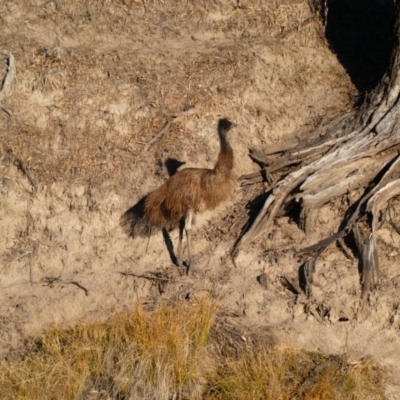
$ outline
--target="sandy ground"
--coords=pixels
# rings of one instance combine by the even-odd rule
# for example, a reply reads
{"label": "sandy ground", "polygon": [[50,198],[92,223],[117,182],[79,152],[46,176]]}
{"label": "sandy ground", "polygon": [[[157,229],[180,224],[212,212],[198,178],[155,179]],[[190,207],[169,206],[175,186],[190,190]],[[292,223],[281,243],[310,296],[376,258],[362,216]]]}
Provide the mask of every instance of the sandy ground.
{"label": "sandy ground", "polygon": [[[387,222],[379,230],[381,285],[366,304],[361,302],[358,262],[333,245],[318,259],[312,300],[298,298],[281,284],[282,275],[297,280],[300,261],[294,257],[294,252],[335,231],[343,214],[340,201],[334,201],[320,209],[314,238],[308,238],[289,217],[278,218],[273,231],[264,234],[248,248],[241,250],[234,265],[229,253],[247,219],[247,204],[263,192],[263,183],[242,187],[238,184],[234,197],[215,211],[198,217],[194,226],[193,239],[196,266],[203,272],[187,278],[172,262],[160,231],[149,239],[127,237],[118,224],[123,213],[168,177],[164,162],[169,158],[186,162],[185,166],[212,167],[218,154],[217,120],[224,115],[240,125],[230,136],[235,153],[235,171],[238,176],[260,170],[249,158],[247,150],[303,140],[316,124],[352,110],[350,99],[355,90],[346,72],[326,44],[320,22],[314,18],[296,28],[311,15],[307,2],[290,1],[261,4],[251,0],[240,10],[227,1],[199,4],[180,2],[168,4],[124,0],[113,2],[0,1],[0,51],[14,54],[18,71],[9,94],[4,98],[0,112],[0,230],[0,357],[18,357],[27,338],[55,323],[69,325],[82,321],[103,319],[141,303],[153,307],[208,295],[219,300],[226,322],[247,329],[267,329],[293,346],[333,353],[347,353],[354,363],[372,356],[388,369],[388,398],[400,399],[400,302],[398,269],[400,237]],[[190,105],[196,105],[197,113],[174,120],[169,132],[153,143],[149,144],[167,121]],[[256,277],[265,272],[268,285],[261,286]],[[4,57],[0,69],[3,77],[8,67]],[[18,160],[22,161],[34,184],[29,181]],[[171,239],[176,249],[177,231],[171,231]],[[396,219],[396,204],[392,204],[392,217]],[[146,276],[121,275],[121,271]],[[165,279],[147,279],[150,275]]]}

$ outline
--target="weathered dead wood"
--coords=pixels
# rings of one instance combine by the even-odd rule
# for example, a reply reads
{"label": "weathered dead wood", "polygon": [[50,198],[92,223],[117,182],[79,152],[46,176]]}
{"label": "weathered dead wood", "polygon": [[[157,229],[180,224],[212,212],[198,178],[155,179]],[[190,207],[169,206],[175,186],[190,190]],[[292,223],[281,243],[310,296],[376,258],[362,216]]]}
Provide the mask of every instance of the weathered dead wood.
{"label": "weathered dead wood", "polygon": [[303,159],[307,158],[311,155],[320,155],[332,149],[336,149],[340,144],[350,139],[352,135],[348,135],[346,136],[333,139],[329,140],[324,139],[325,141],[321,138],[318,139],[316,143],[315,142],[311,144],[311,147],[305,149],[303,144],[303,148],[298,150],[294,148],[290,154],[291,159]]}
{"label": "weathered dead wood", "polygon": [[316,271],[316,262],[319,257],[323,252],[326,248],[322,248],[316,255],[307,261],[300,267],[299,272],[299,277],[300,285],[307,297],[308,298],[312,297],[312,285],[314,281],[314,274]]}
{"label": "weathered dead wood", "polygon": [[332,199],[357,188],[367,186],[365,185],[375,178],[388,162],[392,160],[397,154],[396,148],[378,155],[355,160],[336,168],[335,171],[328,176],[325,174],[307,183],[306,182],[300,187],[301,193],[301,197],[306,198],[309,203],[313,203],[314,206],[321,205]]}
{"label": "weathered dead wood", "polygon": [[258,172],[250,174],[240,176],[237,180],[241,181],[241,186],[245,186],[250,185],[257,183],[261,183],[261,182],[265,181],[263,174],[263,171],[258,171]]}
{"label": "weathered dead wood", "polygon": [[348,219],[344,224],[344,227],[340,231],[329,237],[296,253],[296,255],[300,255],[304,254],[311,253],[320,249],[328,246],[347,235],[350,231],[354,223],[362,216],[363,216],[361,211],[365,206],[370,198],[381,189],[387,185],[391,180],[396,178],[400,176],[400,156],[396,156],[390,165],[388,169],[382,177],[378,184],[376,185],[360,199],[356,208],[352,215]]}
{"label": "weathered dead wood", "polygon": [[338,118],[337,116],[323,126],[318,126],[311,134],[307,135],[307,140],[300,140],[296,138],[296,143],[286,143],[268,146],[267,148],[261,150],[253,147],[249,149],[251,158],[255,161],[265,165],[272,165],[271,159],[268,156],[273,154],[284,153],[283,156],[289,159],[302,160],[309,157],[310,154],[320,155],[343,142],[349,140],[351,134],[347,126],[354,118],[354,112]]}
{"label": "weathered dead wood", "polygon": [[375,193],[368,201],[366,210],[372,213],[375,219],[376,219],[378,212],[384,208],[389,200],[394,197],[400,194],[400,179],[395,180],[388,183],[377,191]]}
{"label": "weathered dead wood", "polygon": [[387,185],[391,180],[400,176],[400,156],[396,156],[390,165],[388,169],[377,184],[359,200],[356,209],[344,225],[344,227],[338,232],[331,236],[327,238],[322,240],[314,245],[308,247],[296,253],[296,255],[301,255],[311,253],[318,250],[326,247],[347,235],[355,222],[362,216],[362,209],[364,209],[369,199],[376,193]]}
{"label": "weathered dead wood", "polygon": [[[316,164],[320,164],[320,168],[315,172],[307,177],[307,178],[301,186],[300,190],[305,193],[316,191],[319,188],[329,187],[336,182],[335,178],[337,173],[344,170],[345,172],[353,170],[360,162],[360,160],[374,157],[374,161],[379,154],[395,146],[399,145],[400,141],[400,129],[398,132],[388,135],[377,136],[372,132],[362,137],[357,136],[333,152],[318,160]],[[339,180],[343,177],[339,175]],[[363,169],[368,171],[368,168]]]}
{"label": "weathered dead wood", "polygon": [[290,156],[286,157],[284,157],[270,164],[271,165],[265,169],[270,173],[273,173],[278,171],[284,168],[291,166],[299,165],[304,160],[300,159],[296,159],[290,158]]}
{"label": "weathered dead wood", "polygon": [[348,228],[346,227],[347,228],[343,229],[327,238],[326,238],[315,244],[301,250],[296,253],[296,256],[300,256],[306,254],[310,254],[325,248],[334,243],[338,240],[346,236],[349,232]]}
{"label": "weathered dead wood", "polygon": [[[280,153],[284,153],[292,149],[293,149],[293,143],[281,143],[283,144],[271,145],[267,147],[268,148],[262,150],[258,150],[255,148],[250,148],[250,152],[256,155],[257,157],[257,153],[260,156],[261,160],[265,157],[269,155]],[[297,146],[297,142],[296,145],[294,146]]]}
{"label": "weathered dead wood", "polygon": [[318,215],[319,210],[315,208],[312,206],[312,202],[308,203],[306,199],[302,199],[302,207],[300,212],[299,221],[299,225],[300,227],[305,233],[308,236],[312,235]]}
{"label": "weathered dead wood", "polygon": [[353,164],[357,161],[375,156],[399,144],[400,142],[400,129],[395,129],[397,126],[397,121],[393,121],[392,134],[385,132],[378,136],[373,132],[363,135],[360,134],[356,135],[352,132],[348,135],[349,141],[344,141],[341,146],[323,156],[298,170],[291,173],[286,178],[279,182],[271,192],[259,214],[251,226],[240,238],[235,245],[234,252],[255,239],[260,233],[268,228],[279,211],[287,196],[295,189],[299,186],[301,191],[307,193],[308,189],[315,189],[322,182],[330,180],[335,171],[339,170]]}
{"label": "weathered dead wood", "polygon": [[276,172],[286,167],[299,164],[305,161],[310,161],[310,159],[319,157],[347,139],[348,138],[338,138],[307,149],[300,149],[296,148],[276,160],[272,160],[268,158],[267,154],[255,148],[250,148],[250,156],[254,161],[259,163],[262,165],[267,167],[269,173]]}
{"label": "weathered dead wood", "polygon": [[2,87],[0,91],[0,102],[2,101],[4,97],[8,92],[11,86],[11,84],[14,78],[16,69],[15,66],[15,60],[12,54],[10,53],[8,57],[8,69],[5,78],[4,78]]}
{"label": "weathered dead wood", "polygon": [[[242,176],[238,179],[242,181],[241,186],[245,186],[266,181],[271,185],[275,180],[271,178],[271,174],[288,167],[298,167],[307,162],[308,163],[314,161],[323,154],[335,149],[343,142],[349,139],[351,135],[343,136],[343,132],[346,132],[346,124],[354,117],[354,113],[350,113],[341,119],[335,118],[326,125],[317,129],[306,141],[297,142],[295,146],[288,143],[270,146],[266,149],[260,150],[253,147],[249,149],[249,155],[253,160],[261,165],[263,169],[258,172]],[[285,152],[290,151],[278,159],[272,159],[267,156]],[[327,130],[328,127],[333,127],[337,130]]]}
{"label": "weathered dead wood", "polygon": [[[344,164],[363,157],[361,156],[350,158],[347,154],[361,148],[358,144],[352,143],[357,139],[356,132],[352,131],[344,137],[340,138],[340,142],[345,144],[333,151],[328,152],[322,157],[315,160],[309,164],[304,166],[298,170],[293,172],[277,184],[271,192],[260,212],[248,230],[244,232],[234,246],[233,254],[242,247],[246,245],[256,238],[261,232],[268,228],[274,218],[278,213],[287,196],[296,188],[306,181],[308,178],[322,169],[332,174],[332,169],[327,169],[327,166],[336,167],[340,166],[340,162]],[[339,128],[340,132],[344,128],[339,124]],[[343,146],[347,148],[343,151]],[[366,153],[365,157],[369,156]]]}
{"label": "weathered dead wood", "polygon": [[307,297],[308,298],[312,297],[312,285],[314,281],[314,274],[316,270],[316,263],[317,257],[313,257],[304,264],[303,269],[304,287],[304,291]]}
{"label": "weathered dead wood", "polygon": [[[362,289],[362,298],[366,299],[368,293],[374,289],[378,283],[379,277],[379,265],[376,241],[377,222],[379,218],[379,212],[386,207],[388,200],[400,194],[400,178],[383,185],[388,179],[387,175],[378,186],[381,188],[375,188],[374,193],[369,199],[366,207],[366,211],[372,213],[372,229],[365,230],[361,230],[358,223],[355,224],[353,231],[359,254],[362,277],[361,279]],[[396,159],[395,166],[399,165],[399,158]],[[393,175],[393,168],[390,174]]]}
{"label": "weathered dead wood", "polygon": [[269,185],[273,185],[274,181],[275,183],[275,179],[273,176],[265,166],[263,169],[255,173],[240,176],[237,180],[241,181],[241,186],[245,186],[257,183],[264,182],[268,183]]}
{"label": "weathered dead wood", "polygon": [[[352,230],[355,236],[360,260],[362,291],[363,299],[377,285],[379,273],[378,257],[376,245],[376,233],[380,211],[384,209],[389,199],[400,194],[400,162],[398,154],[400,147],[400,2],[396,2],[396,15],[394,47],[390,66],[378,86],[366,98],[362,106],[353,113],[331,122],[322,135],[320,127],[306,137],[310,139],[299,143],[279,159],[257,155],[258,160],[262,162],[268,172],[272,166],[290,166],[297,169],[289,173],[269,188],[263,206],[256,217],[246,227],[236,243],[233,252],[234,256],[241,247],[246,246],[263,232],[267,232],[272,228],[275,217],[285,210],[288,203],[294,200],[301,202],[301,210],[300,221],[307,234],[311,233],[314,226],[318,208],[332,199],[363,189],[364,193],[359,200],[348,209],[337,233],[297,253],[302,254],[321,251],[334,242],[343,238]],[[309,260],[310,277],[312,281],[313,261]],[[372,213],[372,225],[368,225],[367,215]],[[301,160],[298,164],[287,164],[293,160]],[[306,158],[311,153],[316,157]],[[260,178],[255,176],[250,178],[256,180]]]}
{"label": "weathered dead wood", "polygon": [[275,181],[272,179],[271,174],[288,167],[296,167],[300,165],[305,161],[309,162],[319,157],[324,152],[329,151],[330,146],[324,146],[326,147],[315,148],[315,151],[305,152],[301,153],[297,151],[293,153],[290,153],[277,160],[269,160],[266,154],[254,148],[250,149],[250,157],[255,161],[263,166],[262,170],[257,172],[239,177],[239,180],[242,181],[241,186],[245,186],[266,181],[271,184]]}
{"label": "weathered dead wood", "polygon": [[346,257],[350,260],[354,260],[354,258],[350,250],[346,244],[344,242],[343,238],[340,239],[339,238],[337,242],[339,246],[343,251]]}
{"label": "weathered dead wood", "polygon": [[259,163],[264,166],[268,166],[269,165],[271,161],[267,156],[267,154],[260,150],[256,148],[253,147],[249,149],[249,155],[255,162]]}
{"label": "weathered dead wood", "polygon": [[359,224],[355,224],[353,231],[357,247],[359,254],[361,274],[362,295],[362,299],[366,299],[368,295],[377,285],[379,277],[379,267],[375,235],[367,229],[367,231],[360,229]]}
{"label": "weathered dead wood", "polygon": [[319,208],[333,199],[360,188],[364,188],[375,178],[394,156],[396,148],[392,150],[373,158],[368,157],[346,165],[339,169],[327,180],[315,182],[307,188],[307,192],[301,192],[293,197],[299,201],[301,198],[302,204],[302,208],[300,216],[300,226],[307,235],[311,234],[318,214]]}

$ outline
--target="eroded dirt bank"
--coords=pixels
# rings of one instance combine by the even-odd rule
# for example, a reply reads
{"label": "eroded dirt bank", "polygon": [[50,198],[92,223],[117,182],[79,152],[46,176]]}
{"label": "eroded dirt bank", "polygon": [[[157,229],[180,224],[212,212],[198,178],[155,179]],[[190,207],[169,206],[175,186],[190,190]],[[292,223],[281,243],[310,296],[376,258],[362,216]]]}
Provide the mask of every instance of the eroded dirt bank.
{"label": "eroded dirt bank", "polygon": [[[304,139],[315,125],[351,110],[354,88],[348,75],[326,44],[321,23],[312,16],[307,2],[287,1],[277,3],[246,2],[245,8],[234,8],[230,2],[157,4],[124,0],[119,2],[1,2],[1,52],[14,54],[18,71],[9,94],[4,98],[0,112],[1,139],[0,168],[0,262],[0,355],[9,357],[27,338],[54,323],[72,324],[86,319],[104,319],[139,302],[157,305],[208,295],[219,299],[228,323],[272,329],[278,337],[297,346],[332,353],[348,352],[355,361],[372,355],[392,372],[388,395],[395,399],[400,384],[399,293],[399,235],[387,224],[379,232],[382,277],[379,290],[368,305],[361,303],[357,260],[349,258],[338,248],[331,248],[318,260],[313,301],[307,306],[281,285],[280,276],[297,277],[299,263],[293,253],[319,237],[318,229],[334,233],[342,214],[338,201],[321,208],[314,238],[309,238],[287,217],[277,218],[275,230],[240,252],[234,266],[229,253],[247,217],[247,203],[263,192],[263,184],[239,187],[230,202],[196,220],[193,237],[196,264],[204,273],[193,277],[182,276],[169,257],[161,232],[152,237],[146,253],[147,239],[129,239],[119,227],[120,215],[169,176],[163,162],[170,157],[186,162],[185,166],[212,167],[218,154],[217,121],[223,115],[239,124],[231,139],[236,158],[235,171],[239,176],[260,170],[247,155],[249,147],[263,148]],[[152,144],[147,144],[172,116],[195,104],[197,112],[174,121],[169,132]],[[145,275],[155,274],[173,280],[167,284],[120,274],[127,271]],[[269,288],[262,288],[256,277],[265,271]],[[17,160],[21,160],[32,178],[33,186]],[[3,77],[8,66],[3,59],[0,72]],[[176,248],[177,231],[170,234]]]}

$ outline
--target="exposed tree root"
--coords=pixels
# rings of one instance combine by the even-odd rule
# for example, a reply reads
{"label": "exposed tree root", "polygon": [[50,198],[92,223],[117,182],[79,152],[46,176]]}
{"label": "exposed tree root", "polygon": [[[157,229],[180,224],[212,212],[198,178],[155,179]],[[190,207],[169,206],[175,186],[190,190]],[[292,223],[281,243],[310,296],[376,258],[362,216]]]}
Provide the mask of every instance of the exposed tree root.
{"label": "exposed tree root", "polygon": [[[349,208],[337,233],[302,251],[297,254],[320,252],[328,246],[353,231],[359,253],[363,299],[377,285],[379,271],[376,244],[376,226],[379,212],[385,208],[389,199],[400,194],[400,106],[399,102],[400,86],[400,50],[399,46],[400,30],[400,6],[398,4],[396,30],[397,42],[393,53],[391,67],[378,87],[368,96],[360,109],[356,112],[349,114],[314,132],[308,143],[296,145],[292,150],[287,151],[287,146],[282,147],[286,152],[279,159],[271,160],[268,155],[276,153],[276,149],[265,153],[251,148],[250,156],[262,166],[262,177],[271,177],[271,173],[275,173],[285,168],[297,168],[277,182],[269,181],[268,195],[260,212],[239,238],[234,248],[233,255],[243,248],[263,233],[271,229],[274,219],[288,203],[295,201],[301,203],[300,225],[307,235],[314,230],[316,216],[320,208],[328,202],[355,190],[363,190],[363,194],[356,204]],[[260,174],[241,177],[251,183],[260,181]],[[364,218],[371,214],[372,219]],[[361,229],[360,220],[364,221]],[[311,288],[307,283],[307,291]]]}

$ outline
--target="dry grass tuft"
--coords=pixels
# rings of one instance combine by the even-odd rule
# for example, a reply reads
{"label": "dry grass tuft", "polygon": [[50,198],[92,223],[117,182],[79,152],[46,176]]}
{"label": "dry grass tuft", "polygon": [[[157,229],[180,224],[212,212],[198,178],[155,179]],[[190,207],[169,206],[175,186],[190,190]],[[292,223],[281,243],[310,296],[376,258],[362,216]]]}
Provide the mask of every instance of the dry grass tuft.
{"label": "dry grass tuft", "polygon": [[225,359],[219,366],[216,374],[210,376],[207,399],[253,400],[300,399],[314,400],[333,399],[384,399],[384,393],[381,381],[381,370],[372,362],[361,363],[354,367],[349,364],[344,356],[331,356],[327,357],[318,353],[312,353],[281,347],[266,347],[257,351],[246,349],[237,357]]}
{"label": "dry grass tuft", "polygon": [[188,304],[175,308],[168,307],[149,313],[139,307],[131,314],[117,316],[104,323],[78,325],[71,329],[55,328],[36,341],[36,350],[22,361],[17,363],[3,362],[1,366],[0,381],[2,399],[77,399],[90,393],[101,398],[126,398],[169,399],[173,395],[180,392],[183,386],[196,377],[200,367],[200,358],[207,343],[216,308],[214,304],[206,300],[198,304],[192,305]]}
{"label": "dry grass tuft", "polygon": [[131,314],[117,316],[104,323],[82,324],[70,329],[56,327],[35,341],[34,350],[21,361],[2,361],[0,375],[1,399],[153,399],[228,399],[232,400],[305,399],[383,399],[382,369],[373,362],[350,364],[344,356],[328,356],[272,345],[272,341],[235,346],[236,350],[222,355],[216,350],[225,347],[223,336],[209,335],[217,312],[215,303],[205,299],[196,304],[184,304],[174,308],[167,307],[149,313],[138,306]]}

